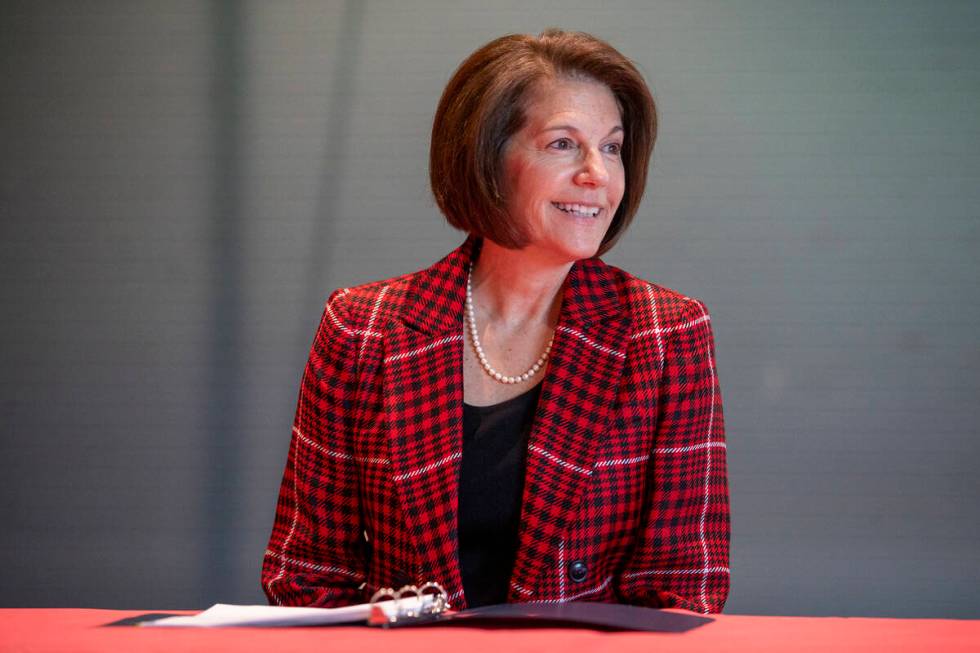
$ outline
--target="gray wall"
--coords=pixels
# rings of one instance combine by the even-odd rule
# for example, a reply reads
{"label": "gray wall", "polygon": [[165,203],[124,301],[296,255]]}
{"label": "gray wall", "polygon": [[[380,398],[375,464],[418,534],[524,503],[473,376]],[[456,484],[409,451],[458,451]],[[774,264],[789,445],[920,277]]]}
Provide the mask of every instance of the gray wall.
{"label": "gray wall", "polygon": [[4,2],[0,11],[0,307],[0,484],[0,605],[172,608],[261,601],[257,569],[271,524],[301,369],[328,290],[424,267],[462,240],[440,218],[427,191],[427,131],[441,87],[465,54],[496,35],[557,25],[602,35],[639,62],[661,104],[662,129],[648,195],[633,230],[607,260],[706,301],[713,313],[728,428],[734,535],[732,613],[980,617],[980,374],[980,209],[980,3],[918,1],[825,3],[796,0],[675,0],[652,2],[419,2]]}

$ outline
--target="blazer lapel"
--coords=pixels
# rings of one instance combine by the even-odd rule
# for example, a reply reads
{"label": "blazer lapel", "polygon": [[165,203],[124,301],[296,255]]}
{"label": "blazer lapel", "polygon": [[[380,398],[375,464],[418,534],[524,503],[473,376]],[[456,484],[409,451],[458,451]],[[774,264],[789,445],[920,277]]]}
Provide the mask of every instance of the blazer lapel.
{"label": "blazer lapel", "polygon": [[[382,385],[393,481],[397,487],[407,526],[415,541],[420,560],[419,581],[435,580],[444,586],[457,605],[463,592],[458,556],[458,482],[462,455],[463,357],[463,317],[467,268],[480,243],[472,237],[449,256],[416,276],[407,293],[403,313],[387,325],[383,342]],[[575,513],[606,433],[624,361],[629,325],[608,268],[598,259],[576,262],[569,274],[547,374],[529,440],[518,553],[512,576],[511,595],[516,600],[533,598],[523,589],[562,562],[559,555],[568,522]]]}
{"label": "blazer lapel", "polygon": [[556,566],[567,565],[570,561],[563,560],[562,549],[568,523],[576,514],[582,493],[590,481],[594,463],[606,437],[625,358],[630,322],[621,310],[619,298],[607,267],[597,259],[577,262],[569,274],[551,356],[529,441],[518,552],[511,578],[511,600],[534,599],[530,589],[541,574],[554,573]]}
{"label": "blazer lapel", "polygon": [[458,560],[457,536],[458,480],[462,452],[463,356],[463,310],[465,299],[465,276],[474,243],[471,239],[443,260],[418,275],[415,282],[408,290],[404,314],[389,324],[385,332],[382,375],[383,398],[393,478],[400,498],[406,523],[416,546],[420,561],[419,582],[437,581],[445,587],[452,601],[458,601],[462,594],[462,583]]}

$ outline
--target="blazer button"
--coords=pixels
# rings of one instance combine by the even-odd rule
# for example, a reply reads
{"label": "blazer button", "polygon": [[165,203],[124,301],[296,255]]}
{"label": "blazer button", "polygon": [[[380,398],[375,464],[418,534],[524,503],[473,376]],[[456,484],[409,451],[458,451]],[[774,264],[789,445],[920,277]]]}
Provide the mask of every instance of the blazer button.
{"label": "blazer button", "polygon": [[587,579],[588,572],[588,568],[584,561],[580,560],[575,560],[569,564],[568,571],[568,576],[571,581],[578,583],[582,582]]}

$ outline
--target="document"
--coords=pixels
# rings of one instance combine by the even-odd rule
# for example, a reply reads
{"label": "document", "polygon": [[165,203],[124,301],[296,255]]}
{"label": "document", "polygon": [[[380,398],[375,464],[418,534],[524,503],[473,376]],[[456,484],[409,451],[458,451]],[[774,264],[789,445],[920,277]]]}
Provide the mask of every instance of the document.
{"label": "document", "polygon": [[365,624],[372,615],[372,608],[379,610],[387,621],[395,623],[400,616],[421,614],[430,608],[436,599],[432,594],[419,597],[408,597],[393,601],[370,603],[334,608],[298,607],[217,604],[199,614],[187,616],[176,616],[139,623],[143,627],[179,627],[288,626],[314,626],[360,622]]}

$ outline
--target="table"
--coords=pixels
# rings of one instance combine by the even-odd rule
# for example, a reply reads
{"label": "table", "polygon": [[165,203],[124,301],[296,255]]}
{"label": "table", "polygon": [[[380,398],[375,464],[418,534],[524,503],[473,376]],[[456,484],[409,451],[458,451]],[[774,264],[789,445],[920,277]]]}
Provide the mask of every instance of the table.
{"label": "table", "polygon": [[607,633],[577,629],[543,629],[417,628],[385,630],[364,627],[188,629],[157,629],[101,626],[114,621],[150,612],[178,612],[167,610],[26,609],[0,609],[0,652],[117,652],[125,653],[199,651],[219,652],[306,653],[330,653],[376,651],[395,653],[579,653],[589,651],[619,653],[662,651],[726,653],[742,651],[756,653],[792,651],[807,652],[872,651],[887,653],[911,651],[980,652],[980,620],[781,617],[714,615],[715,622],[686,633]]}

